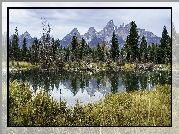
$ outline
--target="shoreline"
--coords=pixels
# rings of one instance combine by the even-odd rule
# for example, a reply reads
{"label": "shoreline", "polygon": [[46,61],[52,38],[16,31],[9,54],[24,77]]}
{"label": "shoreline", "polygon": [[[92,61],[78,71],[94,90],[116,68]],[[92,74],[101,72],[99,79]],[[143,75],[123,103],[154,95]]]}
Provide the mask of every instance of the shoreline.
{"label": "shoreline", "polygon": [[169,64],[160,64],[144,63],[140,63],[134,64],[130,63],[126,63],[123,65],[119,65],[115,62],[113,62],[108,65],[107,66],[106,62],[100,63],[89,63],[87,64],[83,62],[69,63],[64,63],[64,64],[62,68],[63,69],[59,69],[55,67],[52,67],[48,69],[43,69],[39,66],[41,65],[32,65],[32,64],[27,62],[26,65],[18,65],[20,66],[15,65],[15,66],[10,65],[9,70],[11,72],[16,72],[38,68],[42,71],[60,71],[77,72],[83,72],[96,73],[102,71],[106,72],[111,71],[117,72],[120,71],[134,71],[138,72],[149,71],[170,71],[171,69],[171,65]]}

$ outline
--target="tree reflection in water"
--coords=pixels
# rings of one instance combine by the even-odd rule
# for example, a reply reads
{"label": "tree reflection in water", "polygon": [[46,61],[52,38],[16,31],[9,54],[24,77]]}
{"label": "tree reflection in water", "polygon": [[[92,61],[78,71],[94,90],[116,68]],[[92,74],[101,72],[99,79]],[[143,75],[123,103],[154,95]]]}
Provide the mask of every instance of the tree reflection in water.
{"label": "tree reflection in water", "polygon": [[[33,92],[36,93],[39,88],[43,88],[44,89],[48,92],[55,89],[59,90],[60,85],[64,85],[73,93],[74,97],[79,91],[81,88],[82,93],[86,90],[90,89],[90,92],[86,91],[89,93],[92,92],[94,93],[96,91],[101,92],[101,89],[107,89],[110,93],[115,93],[119,92],[120,86],[124,86],[127,92],[135,90],[144,89],[148,89],[148,87],[149,83],[151,87],[153,87],[158,84],[162,85],[165,84],[171,84],[171,73],[167,72],[168,71],[142,72],[139,73],[135,72],[100,72],[92,75],[84,72],[80,73],[81,72],[42,72],[37,69],[32,69],[34,70],[23,71],[20,73],[13,74],[9,73],[9,80],[11,81],[16,79],[20,82],[24,82],[25,81],[29,82],[33,89]],[[120,83],[121,79],[123,81]],[[108,90],[110,89],[111,91]]]}

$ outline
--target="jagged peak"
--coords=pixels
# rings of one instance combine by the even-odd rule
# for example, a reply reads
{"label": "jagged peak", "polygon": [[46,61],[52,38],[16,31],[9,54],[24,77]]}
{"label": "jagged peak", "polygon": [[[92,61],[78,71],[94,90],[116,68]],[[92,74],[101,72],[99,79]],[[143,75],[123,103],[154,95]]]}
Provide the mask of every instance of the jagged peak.
{"label": "jagged peak", "polygon": [[112,20],[110,20],[107,24],[107,26],[113,26],[114,25],[114,21]]}
{"label": "jagged peak", "polygon": [[71,31],[71,33],[78,32],[78,30],[79,29],[75,28]]}
{"label": "jagged peak", "polygon": [[73,35],[75,34],[80,35],[80,34],[77,28],[75,28],[69,33]]}
{"label": "jagged peak", "polygon": [[27,32],[28,31],[24,32],[24,35],[31,35]]}
{"label": "jagged peak", "polygon": [[93,33],[97,32],[94,27],[90,27],[88,31],[86,32],[89,33]]}
{"label": "jagged peak", "polygon": [[92,30],[96,31],[94,27],[90,27],[88,31],[92,31]]}

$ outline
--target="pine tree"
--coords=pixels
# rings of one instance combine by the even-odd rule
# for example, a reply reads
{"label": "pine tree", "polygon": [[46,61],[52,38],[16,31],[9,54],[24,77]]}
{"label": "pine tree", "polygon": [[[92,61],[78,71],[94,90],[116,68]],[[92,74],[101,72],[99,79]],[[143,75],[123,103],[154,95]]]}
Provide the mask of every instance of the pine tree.
{"label": "pine tree", "polygon": [[116,61],[119,57],[119,47],[118,40],[115,34],[115,32],[113,32],[112,39],[111,43],[112,41],[111,49],[111,58],[114,60],[112,61]]}
{"label": "pine tree", "polygon": [[52,39],[52,43],[51,41],[52,47],[52,51],[53,59],[55,59],[55,56],[57,49],[55,45],[55,42],[53,37]]}
{"label": "pine tree", "polygon": [[163,62],[163,51],[161,47],[161,45],[156,44],[155,52],[156,62],[158,64],[162,64]]}
{"label": "pine tree", "polygon": [[76,60],[78,63],[81,58],[81,43],[78,42],[77,44],[76,55]]}
{"label": "pine tree", "polygon": [[97,51],[96,54],[97,52],[97,57],[98,61],[104,61],[104,53],[99,43],[98,43],[97,47]]}
{"label": "pine tree", "polygon": [[76,35],[75,34],[72,38],[71,45],[71,54],[72,52],[71,56],[71,60],[74,61],[75,61],[77,54],[77,49],[78,43]]}
{"label": "pine tree", "polygon": [[85,42],[84,38],[82,38],[81,45],[80,60],[81,59],[82,60],[85,56],[86,55],[85,52],[85,46],[86,42]]}
{"label": "pine tree", "polygon": [[26,45],[27,45],[26,38],[24,38],[22,48],[22,60],[24,61],[28,61],[28,57],[29,59],[28,54],[28,49]]}
{"label": "pine tree", "polygon": [[149,58],[150,62],[156,63],[155,62],[155,52],[154,54],[155,50],[155,46],[153,42],[151,47],[150,54],[150,60]]}
{"label": "pine tree", "polygon": [[68,63],[69,59],[70,53],[69,47],[65,50],[66,52],[65,57],[65,61],[67,61]]}
{"label": "pine tree", "polygon": [[[92,60],[90,59],[89,58],[91,54],[91,56],[94,62],[97,62],[95,61],[97,58],[97,49],[96,51],[94,46],[92,49],[91,47],[91,51],[89,48],[88,61],[89,60]],[[91,52],[92,53],[90,53],[90,52]]]}
{"label": "pine tree", "polygon": [[142,61],[143,62],[147,60],[147,42],[144,36],[143,35],[142,40],[140,44],[139,53],[140,51],[139,56],[140,54],[139,58],[139,61]]}
{"label": "pine tree", "polygon": [[86,43],[85,46],[85,55],[83,59],[84,60],[88,62],[90,62],[92,55],[92,49],[90,48],[88,43]]}
{"label": "pine tree", "polygon": [[131,24],[131,26],[128,39],[128,43],[127,44],[129,43],[130,46],[131,56],[130,58],[131,62],[135,62],[136,61],[139,54],[138,53],[138,42],[139,36],[137,30],[137,24],[136,26],[135,21],[133,21],[129,24]]}
{"label": "pine tree", "polygon": [[62,50],[62,45],[61,47],[60,42],[58,38],[55,42],[55,48],[58,49]]}
{"label": "pine tree", "polygon": [[58,56],[58,52],[59,54],[62,50],[60,46],[60,42],[58,38],[55,42],[54,39],[55,38],[52,38],[52,42],[53,56],[54,60],[56,60]]}
{"label": "pine tree", "polygon": [[171,41],[170,43],[170,38],[167,31],[166,26],[164,26],[162,34],[162,37],[160,41],[161,45],[160,44],[161,51],[160,49],[161,53],[161,57],[162,59],[161,63],[168,63],[166,62],[170,60],[168,58],[170,57],[167,55],[170,55],[170,50],[171,48],[170,47],[171,43],[170,45]]}
{"label": "pine tree", "polygon": [[55,41],[55,45],[57,49],[55,55],[55,60],[53,61],[57,68],[58,69],[62,70],[63,68],[64,61],[66,60],[66,52],[65,47],[63,50],[61,46],[60,48],[60,43],[58,39]]}
{"label": "pine tree", "polygon": [[[31,63],[34,64],[38,63],[39,62],[39,43],[37,38],[35,38],[32,45],[31,52]],[[43,55],[40,55],[41,56],[43,57]]]}
{"label": "pine tree", "polygon": [[104,58],[103,59],[105,62],[107,60],[108,52],[106,45],[106,41],[103,41],[102,44],[101,48],[103,55]]}
{"label": "pine tree", "polygon": [[158,64],[158,44],[156,42],[154,49],[154,63],[157,64]]}
{"label": "pine tree", "polygon": [[18,41],[19,41],[18,36],[18,30],[16,26],[14,37],[13,35],[11,50],[12,58],[12,60],[19,61],[21,58],[21,53]]}
{"label": "pine tree", "polygon": [[129,34],[126,39],[126,41],[121,51],[121,56],[123,60],[129,62],[130,61],[131,53],[131,48],[129,42]]}
{"label": "pine tree", "polygon": [[151,54],[150,54],[152,50],[151,45],[148,45],[147,49],[146,58],[146,62],[150,62],[151,61],[150,58]]}

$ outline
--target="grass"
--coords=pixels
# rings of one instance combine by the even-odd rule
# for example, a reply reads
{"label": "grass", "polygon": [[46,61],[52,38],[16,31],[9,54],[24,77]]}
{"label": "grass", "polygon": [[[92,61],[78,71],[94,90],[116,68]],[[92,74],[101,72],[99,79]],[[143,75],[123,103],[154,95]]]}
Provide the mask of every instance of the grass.
{"label": "grass", "polygon": [[[111,62],[109,66],[107,66],[105,62],[99,63],[92,62],[91,64],[90,62],[90,70],[94,72],[103,71],[108,71],[117,70],[119,71],[120,69],[116,69],[119,67],[116,62]],[[82,62],[76,63],[71,62],[73,63],[64,63],[63,70],[70,71],[75,71],[73,70],[82,71],[87,71],[88,69],[86,68],[88,68],[86,64],[87,63]],[[15,65],[12,65],[12,61],[9,62],[9,67],[13,67],[17,69],[23,70],[36,68],[37,66],[35,65],[30,64],[32,63],[26,62],[22,62],[24,61],[19,62],[15,61],[14,64]],[[135,69],[135,65],[133,64],[127,63],[126,62],[124,66],[121,66],[121,68],[123,71],[134,71]],[[168,71],[172,70],[171,69],[171,65],[169,64],[165,64],[167,65],[163,65],[163,70]],[[58,68],[54,65],[49,69],[56,69]],[[158,64],[157,63],[156,68],[159,68],[160,64]],[[5,66],[5,63],[2,63],[2,66]]]}
{"label": "grass", "polygon": [[34,65],[33,65],[29,62],[20,61],[20,62],[15,61],[13,65],[12,61],[9,62],[9,67],[14,67],[14,68],[23,70],[35,68],[38,66]]}
{"label": "grass", "polygon": [[171,126],[171,85],[157,86],[154,91],[146,91],[146,90],[130,92],[129,93],[113,94],[107,95],[104,99],[99,101],[96,103],[90,103],[86,105],[82,105],[77,101],[73,109],[68,108],[65,102],[58,103],[48,94],[42,91],[32,98],[32,93],[29,89],[29,85],[26,83],[19,83],[16,81],[12,81],[14,82],[10,82],[9,89],[9,97],[10,113],[9,117],[11,126]]}
{"label": "grass", "polygon": [[135,67],[133,64],[128,64],[126,62],[124,66],[122,66],[123,71],[134,71]]}
{"label": "grass", "polygon": [[[93,63],[90,63],[90,70],[95,71],[109,71],[116,70],[117,66],[117,62],[111,62],[109,66],[106,66],[108,65],[104,62],[100,63],[91,62]],[[76,67],[78,71],[87,71],[87,67],[85,63],[81,62],[80,61],[79,65],[74,66],[76,65],[73,63],[65,63],[63,69],[67,71],[71,70],[71,69],[75,70]],[[126,65],[122,66],[123,71],[134,71],[134,65],[132,64],[124,64]]]}

